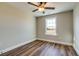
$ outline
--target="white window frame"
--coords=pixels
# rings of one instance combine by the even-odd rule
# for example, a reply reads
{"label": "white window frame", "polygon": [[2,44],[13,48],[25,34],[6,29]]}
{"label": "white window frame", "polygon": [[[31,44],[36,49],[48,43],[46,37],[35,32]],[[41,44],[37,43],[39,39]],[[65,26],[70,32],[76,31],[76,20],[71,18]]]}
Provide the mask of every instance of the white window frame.
{"label": "white window frame", "polygon": [[[57,34],[56,29],[57,31],[56,26],[56,17],[52,17],[50,18],[46,18],[45,21],[45,35],[52,35],[56,36]],[[49,34],[47,34],[47,24],[46,26],[47,20],[54,20],[55,18],[55,33]]]}

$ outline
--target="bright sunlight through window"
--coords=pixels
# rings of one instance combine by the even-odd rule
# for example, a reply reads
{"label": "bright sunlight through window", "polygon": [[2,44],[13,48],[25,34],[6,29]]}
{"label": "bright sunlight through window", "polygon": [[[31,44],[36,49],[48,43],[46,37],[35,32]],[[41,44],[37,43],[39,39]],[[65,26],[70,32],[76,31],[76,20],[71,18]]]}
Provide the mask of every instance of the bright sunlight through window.
{"label": "bright sunlight through window", "polygon": [[56,17],[50,19],[46,19],[46,25],[45,34],[48,35],[56,35]]}

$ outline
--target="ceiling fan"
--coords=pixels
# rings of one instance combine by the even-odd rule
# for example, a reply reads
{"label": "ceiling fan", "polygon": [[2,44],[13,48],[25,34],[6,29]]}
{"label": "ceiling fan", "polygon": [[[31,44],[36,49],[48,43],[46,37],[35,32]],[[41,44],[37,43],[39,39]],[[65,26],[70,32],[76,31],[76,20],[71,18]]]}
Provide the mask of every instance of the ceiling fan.
{"label": "ceiling fan", "polygon": [[43,14],[45,13],[45,9],[54,10],[56,8],[54,7],[45,7],[45,6],[47,2],[38,2],[38,5],[34,4],[35,3],[28,2],[28,4],[32,5],[37,7],[38,8],[32,11],[33,12],[39,11],[44,13]]}

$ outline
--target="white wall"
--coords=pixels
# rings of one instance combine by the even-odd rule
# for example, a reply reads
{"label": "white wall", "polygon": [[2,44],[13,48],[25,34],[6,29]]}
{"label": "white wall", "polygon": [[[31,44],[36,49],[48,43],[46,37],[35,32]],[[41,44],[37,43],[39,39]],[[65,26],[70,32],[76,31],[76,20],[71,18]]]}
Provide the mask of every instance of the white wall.
{"label": "white wall", "polygon": [[[36,37],[35,32],[35,19],[32,13],[29,9],[28,6],[26,10],[27,11],[23,11],[16,7],[6,3],[0,3],[0,50],[4,50],[10,47],[14,46],[18,44],[20,44],[24,42],[26,42],[30,40],[35,39],[35,35]],[[18,7],[22,7],[24,6],[20,6]]]}
{"label": "white wall", "polygon": [[[73,32],[73,12],[72,11],[68,11],[66,12],[59,13],[57,14],[51,15],[40,17],[39,16],[36,20],[37,24],[36,28],[37,26],[37,38],[48,40],[58,42],[62,42],[68,44],[72,44],[73,38],[72,40]],[[47,18],[51,18],[49,17],[53,18],[51,17],[56,17],[56,23],[57,31],[57,35],[56,36],[50,35],[46,35],[45,32],[45,19]]]}
{"label": "white wall", "polygon": [[74,37],[73,43],[75,44],[73,44],[75,49],[79,56],[79,3],[74,9],[74,15],[73,13],[74,21],[73,19],[74,23],[73,21],[74,29],[74,36],[73,39]]}

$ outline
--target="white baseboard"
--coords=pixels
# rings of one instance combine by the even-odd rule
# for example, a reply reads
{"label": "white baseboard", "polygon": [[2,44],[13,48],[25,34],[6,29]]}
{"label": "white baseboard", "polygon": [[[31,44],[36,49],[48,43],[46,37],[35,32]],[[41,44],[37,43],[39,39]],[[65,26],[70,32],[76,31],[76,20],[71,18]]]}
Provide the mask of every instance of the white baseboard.
{"label": "white baseboard", "polygon": [[79,51],[73,44],[73,47],[75,50],[78,56],[79,56]]}
{"label": "white baseboard", "polygon": [[46,39],[37,38],[37,40],[41,40],[51,42],[62,44],[72,46],[72,43],[68,43],[56,41],[52,40]]}
{"label": "white baseboard", "polygon": [[1,54],[14,49],[24,45],[36,40],[37,39],[34,39],[27,41],[14,46],[8,48],[4,50],[1,50],[0,53],[1,51],[0,55]]}

